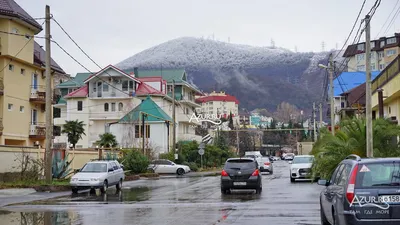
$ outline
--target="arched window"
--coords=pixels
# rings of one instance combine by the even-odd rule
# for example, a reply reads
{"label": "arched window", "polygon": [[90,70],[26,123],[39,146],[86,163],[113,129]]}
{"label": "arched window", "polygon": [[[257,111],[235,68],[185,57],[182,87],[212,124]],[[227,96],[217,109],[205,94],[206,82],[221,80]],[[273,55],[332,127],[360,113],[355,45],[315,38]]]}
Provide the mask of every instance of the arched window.
{"label": "arched window", "polygon": [[121,101],[118,106],[118,110],[121,111],[123,110],[123,104]]}
{"label": "arched window", "polygon": [[106,103],[104,105],[104,111],[108,112],[109,110],[109,105],[110,104]]}

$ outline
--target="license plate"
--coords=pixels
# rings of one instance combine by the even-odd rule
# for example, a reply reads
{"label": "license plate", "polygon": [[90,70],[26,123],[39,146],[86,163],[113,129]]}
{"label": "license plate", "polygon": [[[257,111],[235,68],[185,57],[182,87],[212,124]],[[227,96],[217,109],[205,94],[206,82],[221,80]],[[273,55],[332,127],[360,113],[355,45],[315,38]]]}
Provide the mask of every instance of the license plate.
{"label": "license plate", "polygon": [[246,182],[234,182],[233,184],[236,186],[245,186],[246,184]]}
{"label": "license plate", "polygon": [[385,195],[383,196],[379,196],[379,200],[380,202],[393,203],[400,203],[400,195]]}

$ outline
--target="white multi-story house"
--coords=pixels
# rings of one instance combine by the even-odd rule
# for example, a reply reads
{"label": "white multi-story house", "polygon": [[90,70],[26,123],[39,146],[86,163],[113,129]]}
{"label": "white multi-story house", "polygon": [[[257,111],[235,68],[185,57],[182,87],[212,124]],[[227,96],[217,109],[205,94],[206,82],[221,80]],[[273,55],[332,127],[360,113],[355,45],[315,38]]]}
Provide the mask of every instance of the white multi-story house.
{"label": "white multi-story house", "polygon": [[[78,143],[76,147],[81,148],[95,147],[100,135],[107,132],[114,133],[121,147],[140,147],[142,138],[145,132],[146,143],[149,147],[157,149],[158,153],[167,152],[172,144],[172,126],[168,126],[172,119],[172,85],[175,80],[176,118],[176,141],[201,141],[201,136],[195,135],[195,126],[200,124],[189,120],[198,104],[194,102],[194,95],[200,92],[187,82],[185,70],[177,70],[163,71],[163,77],[156,71],[123,71],[110,65],[99,72],[88,77],[82,87],[64,96],[66,104],[58,104],[54,106],[61,109],[61,117],[54,120],[54,124],[61,127],[68,120],[84,121],[86,134]],[[141,127],[142,112],[155,116],[156,120],[145,121],[147,130]],[[55,138],[55,143],[67,143],[65,135],[61,135]],[[144,107],[144,105],[153,105],[153,107]]]}
{"label": "white multi-story house", "polygon": [[[66,100],[66,104],[57,104],[56,107],[61,109],[60,117],[54,120],[54,126],[62,126],[68,120],[74,120],[83,121],[86,135],[77,143],[76,148],[86,148],[95,146],[99,139],[99,135],[109,132],[109,124],[118,121],[128,112],[136,106],[140,104],[141,100],[135,97],[135,93],[137,88],[141,82],[133,76],[122,71],[111,65],[109,65],[100,71],[90,76],[84,81],[84,85],[80,88],[70,93],[62,98]],[[55,143],[66,143],[67,141],[65,134],[55,137]]]}

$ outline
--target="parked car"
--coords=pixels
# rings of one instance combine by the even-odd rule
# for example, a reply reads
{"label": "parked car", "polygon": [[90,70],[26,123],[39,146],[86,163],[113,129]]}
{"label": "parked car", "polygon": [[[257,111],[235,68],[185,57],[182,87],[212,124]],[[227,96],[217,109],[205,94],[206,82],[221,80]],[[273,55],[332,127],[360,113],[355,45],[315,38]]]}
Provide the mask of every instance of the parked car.
{"label": "parked car", "polygon": [[273,174],[273,161],[271,161],[269,157],[262,157],[262,159],[263,163],[260,169],[261,172],[268,172],[269,174]]}
{"label": "parked car", "polygon": [[284,156],[284,160],[286,160],[290,161],[294,159],[295,155],[294,153],[288,153]]}
{"label": "parked car", "polygon": [[122,183],[125,178],[123,167],[115,160],[109,161],[103,160],[87,162],[75,175],[71,177],[70,184],[73,193],[77,193],[78,190],[89,189],[93,189],[100,188],[101,192],[105,193],[110,186],[116,185],[117,190],[120,190],[122,187]]}
{"label": "parked car", "polygon": [[363,159],[356,155],[350,155],[337,166],[329,180],[319,180],[318,184],[326,187],[320,194],[320,212],[322,225],[337,224],[342,224],[363,225],[374,224],[385,225],[400,224],[400,158],[370,158]]}
{"label": "parked car", "polygon": [[164,159],[160,159],[158,160],[153,160],[149,166],[148,165],[148,170],[149,170],[156,173],[163,174],[175,174],[182,175],[191,171],[190,167],[185,165],[180,165],[173,162],[169,160]]}
{"label": "parked car", "polygon": [[258,169],[261,170],[264,162],[263,159],[263,158],[262,154],[258,151],[247,151],[249,152],[245,152],[245,157],[248,157],[252,158],[256,160],[258,165]]}
{"label": "parked car", "polygon": [[296,179],[306,179],[310,178],[310,174],[313,161],[314,161],[314,156],[312,155],[298,155],[294,157],[293,161],[289,162],[291,164],[290,169],[290,181],[294,183]]}
{"label": "parked car", "polygon": [[253,159],[249,158],[231,158],[226,161],[224,168],[221,173],[221,193],[225,194],[230,192],[231,189],[255,189],[257,194],[261,193],[262,189],[262,177],[260,172],[258,168],[257,162]]}

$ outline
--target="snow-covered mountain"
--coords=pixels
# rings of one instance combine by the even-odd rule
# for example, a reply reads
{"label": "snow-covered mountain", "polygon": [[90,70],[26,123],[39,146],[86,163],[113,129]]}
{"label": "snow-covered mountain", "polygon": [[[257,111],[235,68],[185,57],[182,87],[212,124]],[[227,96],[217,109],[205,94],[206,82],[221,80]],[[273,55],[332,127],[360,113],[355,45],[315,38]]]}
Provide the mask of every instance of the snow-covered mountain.
{"label": "snow-covered mountain", "polygon": [[325,71],[317,67],[319,62],[326,64],[329,52],[315,53],[297,53],[283,48],[261,47],[234,44],[197,38],[183,37],[166,42],[143,51],[117,64],[120,69],[131,69],[136,66],[142,69],[173,68],[186,68],[189,80],[204,91],[223,90],[239,98],[240,106],[251,109],[264,107],[270,110],[275,110],[277,105],[284,100],[301,108],[310,108],[313,101],[319,101],[323,92],[323,85],[325,77]]}

